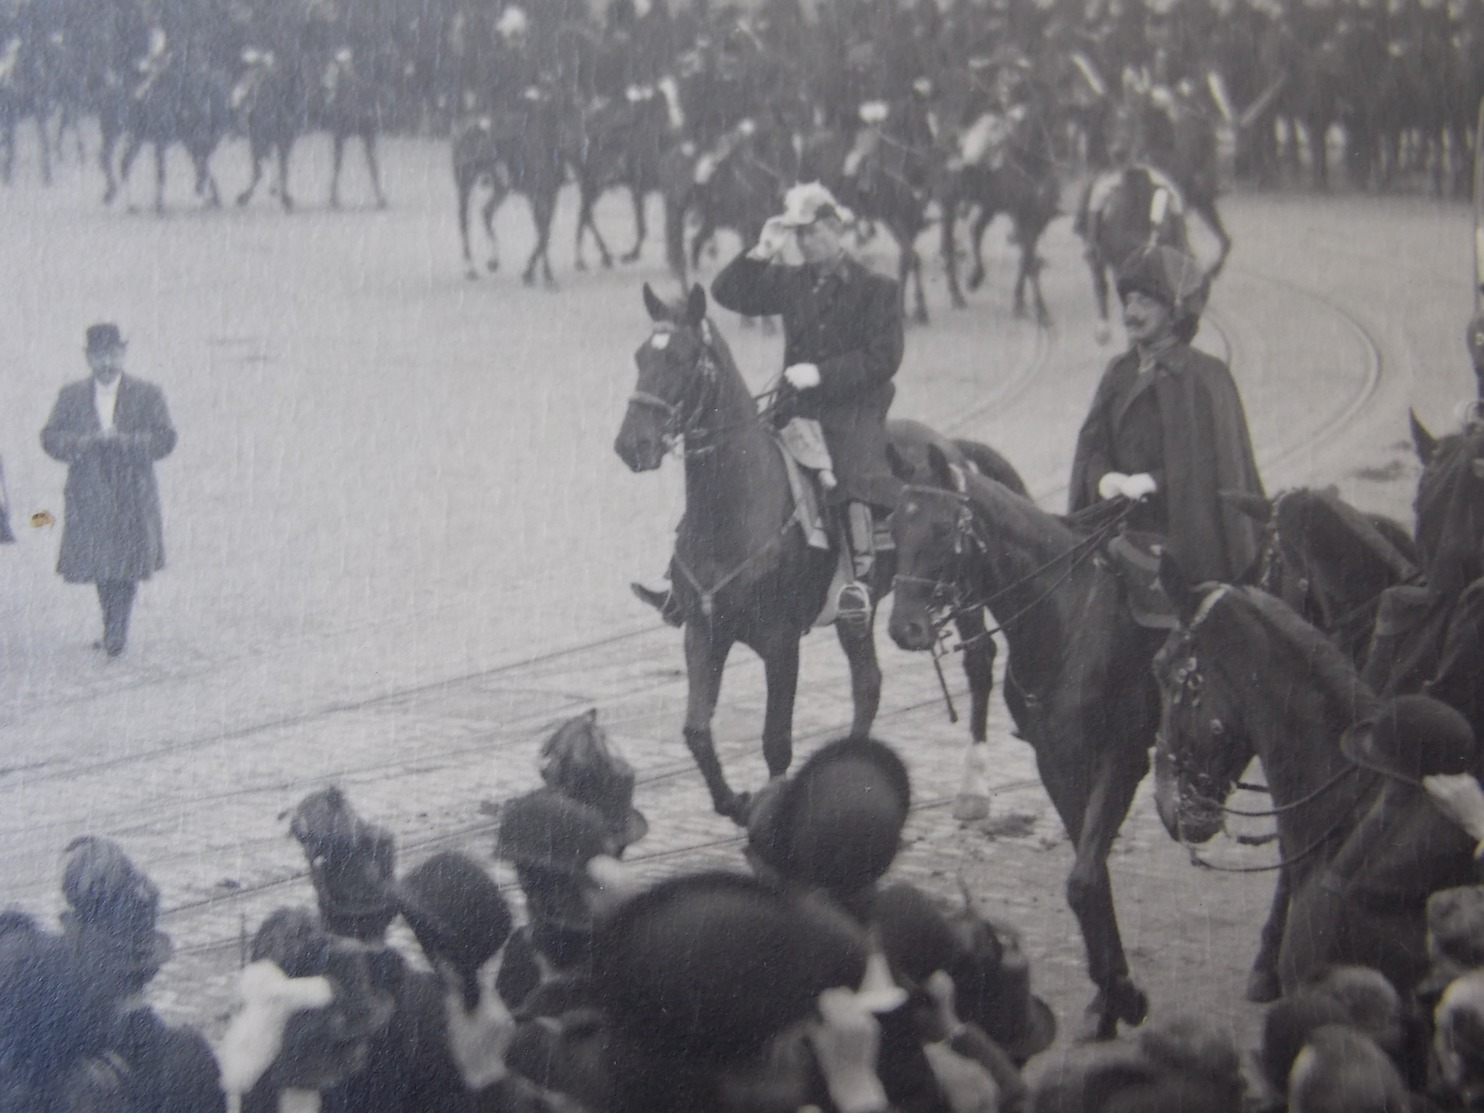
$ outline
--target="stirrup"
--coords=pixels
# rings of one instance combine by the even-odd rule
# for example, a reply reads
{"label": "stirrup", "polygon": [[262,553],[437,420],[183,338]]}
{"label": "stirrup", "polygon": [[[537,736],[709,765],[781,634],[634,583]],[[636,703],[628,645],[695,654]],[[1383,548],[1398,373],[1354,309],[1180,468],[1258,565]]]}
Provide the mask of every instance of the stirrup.
{"label": "stirrup", "polygon": [[677,628],[682,627],[685,618],[672,590],[654,590],[634,581],[630,586],[633,593],[643,602],[659,611],[663,620],[669,625]]}
{"label": "stirrup", "polygon": [[863,629],[869,625],[871,618],[871,603],[869,590],[865,584],[859,581],[852,581],[844,584],[839,591],[836,600],[836,625]]}

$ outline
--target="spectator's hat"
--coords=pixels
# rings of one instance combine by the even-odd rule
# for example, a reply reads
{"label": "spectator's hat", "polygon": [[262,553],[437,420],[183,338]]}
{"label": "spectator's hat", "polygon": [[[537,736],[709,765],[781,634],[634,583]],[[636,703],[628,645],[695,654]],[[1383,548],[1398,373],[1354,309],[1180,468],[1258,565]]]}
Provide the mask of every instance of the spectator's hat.
{"label": "spectator's hat", "polygon": [[1450,1088],[1469,1109],[1476,1109],[1484,1096],[1484,971],[1476,970],[1462,976],[1449,984],[1435,1010],[1433,1047],[1442,1076]]}
{"label": "spectator's hat", "polygon": [[86,352],[97,353],[116,348],[123,348],[126,344],[118,326],[110,321],[88,326],[86,330]]}
{"label": "spectator's hat", "polygon": [[831,742],[810,756],[795,774],[759,803],[749,820],[749,849],[765,864],[793,883],[823,889],[838,899],[850,898],[879,879],[895,859],[910,804],[910,781],[900,758],[885,744],[867,737],[850,737]]}
{"label": "spectator's hat", "polygon": [[1338,965],[1327,968],[1305,984],[1307,988],[1329,995],[1345,1007],[1354,1026],[1372,1039],[1390,1056],[1400,1056],[1405,1042],[1404,1006],[1395,986],[1380,972],[1370,967],[1355,965]]}
{"label": "spectator's hat", "polygon": [[793,185],[785,194],[784,210],[780,217],[781,223],[788,227],[797,228],[809,225],[822,218],[834,218],[849,226],[856,220],[853,212],[841,204],[827,187],[818,181]]}
{"label": "spectator's hat", "polygon": [[1465,773],[1473,769],[1476,753],[1474,735],[1466,717],[1443,702],[1421,695],[1405,695],[1385,702],[1372,716],[1352,726],[1341,735],[1341,750],[1347,759],[1362,767],[1416,786],[1428,775]]}
{"label": "spectator's hat", "polygon": [[1118,269],[1116,287],[1120,299],[1125,300],[1134,292],[1144,294],[1171,308],[1177,318],[1197,316],[1203,311],[1209,288],[1207,276],[1197,261],[1185,251],[1166,245],[1151,245],[1136,250]]}
{"label": "spectator's hat", "polygon": [[668,880],[629,901],[597,927],[593,952],[594,988],[598,1004],[621,1034],[651,1057],[717,1067],[751,1059],[776,1033],[813,1012],[818,995],[828,988],[857,988],[866,972],[867,945],[858,926],[834,908],[820,902],[790,900],[747,877],[723,873],[707,873]]}
{"label": "spectator's hat", "polygon": [[1258,1054],[1258,1064],[1267,1086],[1279,1098],[1285,1097],[1289,1075],[1295,1060],[1315,1030],[1326,1025],[1352,1023],[1352,1017],[1346,1006],[1327,993],[1314,989],[1301,989],[1273,1003],[1265,1014],[1261,1044]]}
{"label": "spectator's hat", "polygon": [[500,809],[499,826],[494,851],[495,858],[516,864],[569,874],[582,874],[593,857],[613,852],[614,845],[605,817],[597,810],[553,789],[543,788],[509,801]]}
{"label": "spectator's hat", "polygon": [[1429,897],[1426,908],[1427,940],[1430,970],[1416,990],[1425,999],[1433,999],[1456,978],[1473,969],[1484,967],[1484,886],[1469,885],[1435,892]]}
{"label": "spectator's hat", "polygon": [[563,723],[542,745],[541,776],[546,785],[599,812],[620,850],[642,839],[648,832],[647,820],[632,804],[636,776],[631,765],[611,747],[606,733],[597,725],[597,710],[593,709]]}
{"label": "spectator's hat", "polygon": [[84,836],[74,839],[66,848],[67,859],[63,873],[62,892],[70,908],[61,915],[64,933],[79,956],[91,965],[100,966],[131,985],[141,986],[150,980],[174,953],[170,937],[157,930],[160,891],[153,881],[138,869],[117,843],[103,838]]}
{"label": "spectator's hat", "polygon": [[91,980],[91,973],[80,965],[66,942],[60,937],[17,919],[9,922],[9,930],[0,935],[0,1048],[7,1073],[0,1077],[0,1099],[9,1110],[46,1108],[45,1099],[67,1081],[69,1067],[100,1049],[105,1025],[109,1019],[109,1003]]}
{"label": "spectator's hat", "polygon": [[389,831],[360,819],[336,786],[309,795],[294,809],[289,828],[306,853],[324,927],[332,933],[370,941],[382,935],[397,909],[389,890],[395,871],[395,838]]}
{"label": "spectator's hat", "polygon": [[1354,1027],[1332,1024],[1317,1028],[1295,1061],[1289,1075],[1287,1095],[1290,1112],[1403,1112],[1409,1109],[1408,1092],[1399,1072],[1391,1061],[1371,1039]]}
{"label": "spectator's hat", "polygon": [[495,882],[470,858],[458,852],[443,852],[432,857],[395,884],[393,890],[400,910],[429,960],[450,963],[463,980],[466,1004],[472,1008],[478,1001],[477,973],[482,965],[503,947],[513,927],[511,913]]}

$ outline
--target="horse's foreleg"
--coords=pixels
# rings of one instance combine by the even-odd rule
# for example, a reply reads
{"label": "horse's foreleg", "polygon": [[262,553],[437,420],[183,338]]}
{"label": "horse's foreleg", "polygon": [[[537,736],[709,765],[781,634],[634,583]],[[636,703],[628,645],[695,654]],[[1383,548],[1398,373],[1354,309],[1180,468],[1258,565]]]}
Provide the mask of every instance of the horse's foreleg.
{"label": "horse's foreleg", "polygon": [[44,185],[51,186],[53,181],[51,143],[48,131],[46,113],[38,112],[35,119],[37,126],[42,179]]}
{"label": "horse's foreleg", "polygon": [[506,194],[498,185],[493,188],[490,196],[481,209],[482,224],[486,234],[490,253],[487,263],[488,270],[493,273],[499,267],[498,246],[494,223],[494,217]]}
{"label": "horse's foreleg", "polygon": [[117,181],[114,171],[113,159],[118,137],[118,132],[105,126],[102,130],[98,160],[105,179],[105,191],[102,202],[106,205],[111,204],[117,193]]}
{"label": "horse's foreleg", "polygon": [[958,200],[954,194],[949,193],[940,199],[941,218],[940,241],[940,253],[944,267],[952,305],[956,309],[963,309],[967,305],[958,279],[956,233]]}
{"label": "horse's foreleg", "polygon": [[1203,199],[1195,207],[1197,213],[1212,232],[1218,239],[1220,250],[1216,261],[1209,271],[1209,277],[1214,279],[1222,270],[1232,247],[1232,239],[1225,227],[1215,203],[1214,199]]}
{"label": "horse's foreleg", "polygon": [[1099,320],[1095,330],[1095,336],[1099,345],[1106,345],[1111,337],[1111,329],[1109,321],[1109,286],[1105,266],[1094,247],[1090,262],[1095,297]]}
{"label": "horse's foreleg", "polygon": [[799,638],[797,633],[785,633],[774,640],[764,657],[766,685],[766,709],[762,740],[763,750],[770,778],[785,775],[792,761],[792,722],[795,703],[799,663]]}
{"label": "horse's foreleg", "polygon": [[640,185],[632,183],[629,186],[634,218],[635,236],[633,247],[620,257],[622,263],[633,263],[639,259],[642,247],[647,237],[647,225],[645,208],[645,192]]}
{"label": "horse's foreleg", "polygon": [[166,160],[168,152],[166,144],[157,140],[154,144],[154,156],[156,175],[156,186],[155,209],[156,215],[163,215],[165,208],[164,196],[166,176]]}
{"label": "horse's foreleg", "polygon": [[711,797],[715,812],[745,825],[746,800],[734,793],[727,783],[715,747],[710,727],[719,696],[722,674],[732,642],[729,636],[718,638],[708,620],[689,620],[686,626],[684,640],[688,683],[687,710],[684,729],[686,743],[697,764]]}
{"label": "horse's foreleg", "polygon": [[981,205],[975,215],[970,227],[970,244],[973,266],[966,282],[971,291],[977,291],[986,277],[986,268],[983,260],[982,243],[987,229],[996,215],[993,209],[986,205]]}
{"label": "horse's foreleg", "polygon": [[1149,769],[1146,752],[1114,747],[1093,762],[1091,787],[1079,827],[1075,831],[1075,863],[1067,884],[1067,898],[1084,937],[1091,979],[1099,990],[1085,1014],[1081,1035],[1085,1039],[1105,1040],[1116,1037],[1119,1022],[1137,1026],[1148,1013],[1148,998],[1131,979],[1115,911],[1107,860],[1111,847],[1131,805],[1137,786]]}
{"label": "horse's foreleg", "polygon": [[330,208],[335,209],[341,208],[338,187],[343,161],[344,148],[346,138],[341,132],[337,131],[332,134],[332,172],[328,203]]}
{"label": "horse's foreleg", "polygon": [[381,209],[387,208],[388,203],[383,190],[380,178],[378,157],[376,147],[376,136],[374,130],[362,131],[361,136],[368,170],[377,207]]}
{"label": "horse's foreleg", "polygon": [[882,676],[878,661],[874,638],[874,601],[871,615],[864,626],[843,625],[836,621],[837,636],[850,668],[853,711],[851,734],[857,736],[863,736],[869,733],[879,708]]}
{"label": "horse's foreleg", "polygon": [[549,262],[548,253],[550,238],[550,231],[555,205],[555,196],[531,200],[532,214],[537,233],[537,242],[529,258],[522,276],[524,283],[529,286],[534,283],[537,266],[541,267],[545,284],[549,287],[554,287],[554,281]]}
{"label": "horse's foreleg", "polygon": [[1270,911],[1261,931],[1259,949],[1249,974],[1245,994],[1247,1001],[1264,1005],[1277,1000],[1283,995],[1279,975],[1279,959],[1286,929],[1290,894],[1290,882],[1288,869],[1279,869]]}
{"label": "horse's foreleg", "polygon": [[262,176],[262,164],[266,156],[266,152],[262,150],[256,141],[250,141],[251,176],[247,185],[238,195],[236,199],[237,206],[241,207],[245,206],[250,202]]}
{"label": "horse's foreleg", "polygon": [[294,205],[289,188],[289,164],[292,139],[279,141],[276,146],[278,173],[277,177],[280,202],[284,212],[291,212]]}
{"label": "horse's foreleg", "polygon": [[987,775],[988,752],[987,739],[987,718],[993,683],[993,669],[997,647],[987,633],[982,611],[960,614],[955,622],[963,646],[963,665],[970,691],[969,741],[964,754],[963,777],[953,808],[953,817],[965,821],[985,818],[989,815],[990,799]]}

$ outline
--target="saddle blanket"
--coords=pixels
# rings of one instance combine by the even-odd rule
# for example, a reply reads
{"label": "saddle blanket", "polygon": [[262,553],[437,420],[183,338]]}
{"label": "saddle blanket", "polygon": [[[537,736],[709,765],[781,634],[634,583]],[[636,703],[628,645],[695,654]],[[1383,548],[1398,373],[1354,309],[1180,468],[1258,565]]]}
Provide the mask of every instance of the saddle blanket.
{"label": "saddle blanket", "polygon": [[[785,467],[793,499],[795,518],[804,532],[808,547],[828,551],[832,546],[819,492],[815,483],[805,475],[805,465],[812,469],[829,468],[827,455],[823,466],[815,463],[819,460],[809,454],[809,461],[801,464],[790,444],[796,439],[785,429],[774,436]],[[789,427],[800,421],[794,420]]]}
{"label": "saddle blanket", "polygon": [[1170,629],[1178,627],[1179,621],[1174,606],[1165,593],[1159,580],[1160,559],[1164,549],[1164,538],[1156,533],[1124,531],[1108,542],[1106,552],[1110,564],[1124,584],[1131,613],[1136,623],[1145,628]]}

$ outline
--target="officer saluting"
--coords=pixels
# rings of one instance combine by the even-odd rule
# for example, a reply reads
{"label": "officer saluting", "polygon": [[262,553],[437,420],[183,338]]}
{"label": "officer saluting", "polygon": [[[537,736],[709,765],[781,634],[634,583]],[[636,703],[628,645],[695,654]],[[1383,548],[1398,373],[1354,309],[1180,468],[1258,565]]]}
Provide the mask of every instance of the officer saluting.
{"label": "officer saluting", "polygon": [[[854,559],[854,576],[841,590],[837,603],[839,623],[863,625],[870,620],[872,508],[891,509],[898,488],[886,459],[885,419],[895,391],[891,382],[903,356],[903,327],[898,283],[868,270],[848,254],[843,238],[851,216],[822,184],[810,183],[792,187],[785,200],[785,212],[768,220],[756,246],[735,258],[716,278],[711,289],[716,303],[746,316],[782,315],[785,329],[784,368],[776,412],[780,422],[796,416],[819,421],[838,483],[828,496],[845,521],[841,537]],[[778,260],[789,239],[795,239],[804,263],[793,267]]]}

